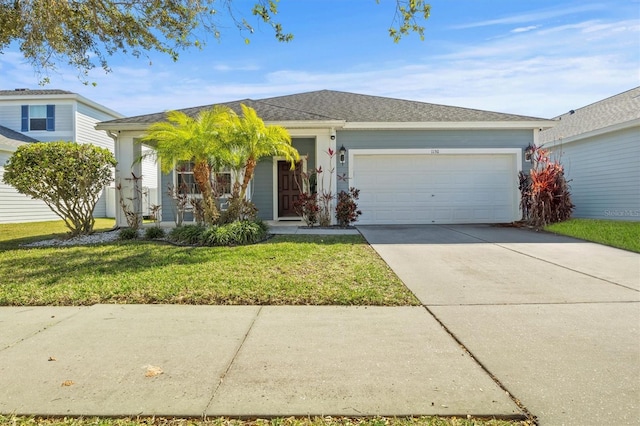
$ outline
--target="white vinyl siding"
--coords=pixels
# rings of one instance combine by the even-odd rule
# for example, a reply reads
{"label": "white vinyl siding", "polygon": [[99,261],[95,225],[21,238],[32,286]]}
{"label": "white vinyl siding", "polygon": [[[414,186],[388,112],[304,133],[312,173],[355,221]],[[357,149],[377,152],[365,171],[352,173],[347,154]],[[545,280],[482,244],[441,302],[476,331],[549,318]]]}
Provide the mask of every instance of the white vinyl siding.
{"label": "white vinyl siding", "polygon": [[4,165],[12,153],[10,152],[0,151],[0,223],[8,223],[29,222],[59,220],[60,218],[48,208],[45,203],[39,200],[32,199],[29,197],[19,193],[11,186],[4,183],[2,179],[4,174]]}
{"label": "white vinyl siding", "polygon": [[565,169],[565,174],[571,188],[571,200],[576,205],[573,217],[620,220],[640,221],[640,127],[634,127],[581,140],[553,147],[552,151],[555,157],[559,158]]}
{"label": "white vinyl siding", "polygon": [[21,106],[18,104],[12,104],[8,105],[0,105],[0,125],[15,131],[20,132],[21,130]]}

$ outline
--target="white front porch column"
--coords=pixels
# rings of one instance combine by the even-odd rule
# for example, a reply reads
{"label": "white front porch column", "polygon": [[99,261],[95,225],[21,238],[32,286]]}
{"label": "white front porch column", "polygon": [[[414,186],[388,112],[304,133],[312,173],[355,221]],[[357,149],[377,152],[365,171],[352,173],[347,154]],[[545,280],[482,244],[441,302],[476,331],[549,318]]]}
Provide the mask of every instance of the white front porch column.
{"label": "white front porch column", "polygon": [[[327,129],[316,134],[316,167],[322,167],[323,172],[318,177],[318,192],[324,184],[324,190],[330,192],[336,197],[337,191],[337,182],[336,167],[338,158],[338,154],[336,148],[336,132],[332,129]],[[335,199],[331,206],[331,223],[336,224],[335,218],[333,213],[335,208]],[[329,148],[334,154],[333,159],[329,155]]]}
{"label": "white front porch column", "polygon": [[115,170],[116,200],[116,226],[121,227],[127,227],[128,223],[122,207],[122,201],[127,207],[127,209],[138,213],[140,222],[142,219],[142,198],[141,187],[142,183],[141,179],[142,175],[140,158],[142,153],[141,148],[141,144],[134,142],[134,135],[129,135],[124,132],[117,134],[117,139],[115,143],[115,154],[117,163]]}

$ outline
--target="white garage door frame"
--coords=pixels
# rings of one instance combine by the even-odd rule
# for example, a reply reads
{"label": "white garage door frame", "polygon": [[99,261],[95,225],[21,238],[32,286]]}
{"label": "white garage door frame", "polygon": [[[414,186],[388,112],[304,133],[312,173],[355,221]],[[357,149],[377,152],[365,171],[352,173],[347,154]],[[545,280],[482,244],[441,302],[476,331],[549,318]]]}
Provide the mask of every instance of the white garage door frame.
{"label": "white garage door frame", "polygon": [[514,169],[516,173],[513,177],[514,181],[512,196],[514,201],[511,214],[514,222],[520,218],[519,209],[521,196],[516,183],[518,174],[522,169],[522,150],[518,148],[426,148],[423,149],[349,149],[348,154],[349,168],[348,177],[350,182],[357,187],[357,181],[354,177],[357,156],[402,156],[429,155],[436,156],[443,155],[478,156],[481,161],[482,155],[507,155],[512,157]]}

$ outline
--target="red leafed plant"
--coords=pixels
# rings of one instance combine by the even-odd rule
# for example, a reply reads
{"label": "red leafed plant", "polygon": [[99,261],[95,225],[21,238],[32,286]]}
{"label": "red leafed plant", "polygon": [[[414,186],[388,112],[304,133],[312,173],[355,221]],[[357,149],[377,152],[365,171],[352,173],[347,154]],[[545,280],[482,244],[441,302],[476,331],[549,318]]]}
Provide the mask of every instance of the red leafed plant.
{"label": "red leafed plant", "polygon": [[563,221],[569,219],[575,206],[571,202],[569,185],[565,178],[563,166],[557,161],[551,161],[549,151],[535,146],[534,155],[534,166],[530,171],[529,176],[521,171],[519,176],[521,196],[521,208],[523,212],[523,219],[530,224],[538,228],[544,227],[548,224]]}

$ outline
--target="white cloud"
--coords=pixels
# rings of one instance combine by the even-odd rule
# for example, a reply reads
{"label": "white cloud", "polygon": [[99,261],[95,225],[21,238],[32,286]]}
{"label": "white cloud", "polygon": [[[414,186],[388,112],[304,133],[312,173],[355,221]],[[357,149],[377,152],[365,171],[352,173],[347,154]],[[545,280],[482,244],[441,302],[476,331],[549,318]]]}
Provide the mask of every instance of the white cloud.
{"label": "white cloud", "polygon": [[519,33],[531,31],[536,29],[540,27],[539,25],[530,25],[532,26],[521,27],[511,30],[511,33]]}
{"label": "white cloud", "polygon": [[585,12],[595,11],[603,9],[604,5],[592,4],[586,4],[588,5],[575,6],[558,8],[518,14],[501,18],[476,22],[452,26],[455,29],[465,29],[499,25],[521,24],[526,23],[545,20],[578,13]]}

